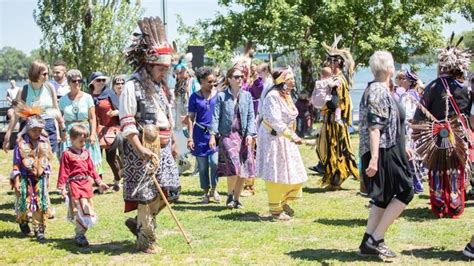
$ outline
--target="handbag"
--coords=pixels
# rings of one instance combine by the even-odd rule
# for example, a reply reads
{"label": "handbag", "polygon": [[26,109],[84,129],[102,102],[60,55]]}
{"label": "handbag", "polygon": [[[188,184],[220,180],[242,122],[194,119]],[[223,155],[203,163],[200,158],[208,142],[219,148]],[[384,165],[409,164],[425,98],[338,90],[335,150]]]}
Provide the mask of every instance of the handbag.
{"label": "handbag", "polygon": [[121,131],[119,126],[114,126],[108,127],[100,125],[98,127],[98,136],[99,144],[101,148],[108,149],[114,142],[117,136]]}

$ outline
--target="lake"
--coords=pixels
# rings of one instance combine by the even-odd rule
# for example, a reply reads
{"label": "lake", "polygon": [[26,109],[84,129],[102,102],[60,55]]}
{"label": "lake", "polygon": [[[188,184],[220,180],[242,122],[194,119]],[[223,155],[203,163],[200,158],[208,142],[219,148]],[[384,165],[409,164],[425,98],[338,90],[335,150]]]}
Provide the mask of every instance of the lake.
{"label": "lake", "polygon": [[[373,76],[369,68],[359,68],[355,74],[353,79],[354,81],[354,85],[350,92],[353,103],[353,108],[354,120],[357,121],[358,119],[358,113],[360,100],[368,82],[372,81]],[[425,85],[435,79],[437,75],[436,65],[432,65],[430,66],[423,67],[418,71],[418,75],[425,84]],[[9,86],[9,81],[0,81],[0,99],[6,99],[6,91]],[[27,82],[25,81],[17,81],[17,85],[21,87]],[[402,65],[402,69],[408,68],[406,65]]]}

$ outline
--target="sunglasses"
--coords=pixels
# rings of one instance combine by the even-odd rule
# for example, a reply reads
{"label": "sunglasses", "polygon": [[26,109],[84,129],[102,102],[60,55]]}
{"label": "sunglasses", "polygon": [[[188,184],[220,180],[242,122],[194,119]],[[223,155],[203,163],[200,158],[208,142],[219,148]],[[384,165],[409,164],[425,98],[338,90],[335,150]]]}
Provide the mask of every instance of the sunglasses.
{"label": "sunglasses", "polygon": [[80,84],[84,81],[81,79],[77,79],[79,80],[71,80],[71,83],[76,84]]}
{"label": "sunglasses", "polygon": [[242,75],[236,75],[232,77],[237,80],[238,79],[243,79],[244,76]]}
{"label": "sunglasses", "polygon": [[48,76],[48,72],[44,73],[42,73],[42,77],[43,76],[47,77]]}
{"label": "sunglasses", "polygon": [[122,82],[117,82],[119,83],[115,83],[115,85],[124,85],[124,83]]}
{"label": "sunglasses", "polygon": [[96,79],[97,82],[104,82],[107,80],[105,79]]}

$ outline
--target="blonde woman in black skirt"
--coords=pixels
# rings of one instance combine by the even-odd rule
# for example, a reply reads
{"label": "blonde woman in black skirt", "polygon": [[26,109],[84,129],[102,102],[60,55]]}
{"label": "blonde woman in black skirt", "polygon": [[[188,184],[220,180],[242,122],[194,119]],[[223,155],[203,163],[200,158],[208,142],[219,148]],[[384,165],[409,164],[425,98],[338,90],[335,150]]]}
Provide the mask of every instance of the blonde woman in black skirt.
{"label": "blonde woman in black skirt", "polygon": [[414,194],[408,166],[408,157],[411,157],[411,151],[405,151],[404,130],[404,124],[405,115],[403,110],[392,97],[389,88],[389,83],[394,72],[394,63],[391,53],[384,51],[377,51],[371,56],[369,64],[375,80],[369,84],[364,93],[360,105],[360,150],[363,181],[373,204],[369,214],[366,231],[359,249],[361,255],[373,255],[387,258],[396,257],[395,253],[388,248],[384,241],[384,236],[388,228],[401,213],[412,199]]}

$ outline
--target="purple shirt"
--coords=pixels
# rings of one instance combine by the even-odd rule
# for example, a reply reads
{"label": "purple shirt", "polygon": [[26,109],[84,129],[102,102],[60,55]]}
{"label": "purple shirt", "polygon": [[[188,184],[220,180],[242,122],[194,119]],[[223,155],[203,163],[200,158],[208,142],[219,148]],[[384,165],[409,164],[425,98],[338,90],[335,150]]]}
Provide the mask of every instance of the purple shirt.
{"label": "purple shirt", "polygon": [[[13,164],[19,166],[19,170],[13,170],[11,174],[11,178],[14,178],[16,175],[21,174],[22,176],[26,176],[28,174],[28,170],[23,166],[23,162],[21,161],[25,158],[22,158],[20,152],[19,148],[17,143],[14,148],[13,159]],[[29,136],[26,132],[19,141],[20,141],[26,144],[30,142]],[[49,142],[47,138],[48,137],[40,136],[38,142],[43,142],[47,143]],[[49,163],[48,166],[44,168],[44,172],[49,175],[51,171],[51,167]]]}
{"label": "purple shirt", "polygon": [[188,113],[195,113],[195,124],[193,128],[193,140],[195,147],[192,153],[195,156],[208,156],[212,154],[217,151],[217,148],[213,150],[209,147],[210,134],[209,130],[211,126],[212,117],[217,98],[216,96],[217,94],[208,100],[204,99],[199,91],[194,93],[190,97],[188,107]]}
{"label": "purple shirt", "polygon": [[254,113],[257,114],[259,103],[264,87],[263,81],[261,77],[258,77],[253,83],[249,90],[249,91],[251,94],[253,99]]}

